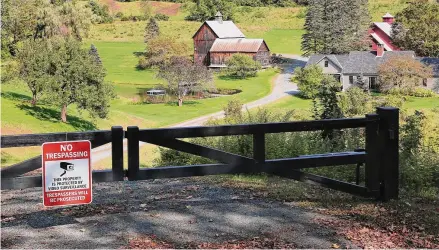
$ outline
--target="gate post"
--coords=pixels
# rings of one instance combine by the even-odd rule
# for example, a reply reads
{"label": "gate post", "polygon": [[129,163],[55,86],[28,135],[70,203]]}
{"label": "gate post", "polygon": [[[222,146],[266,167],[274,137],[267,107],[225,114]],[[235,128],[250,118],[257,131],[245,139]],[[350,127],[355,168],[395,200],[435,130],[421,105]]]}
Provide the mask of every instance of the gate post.
{"label": "gate post", "polygon": [[123,155],[123,146],[124,132],[123,127],[119,126],[114,126],[111,128],[112,150],[112,171],[113,181],[123,181],[124,177],[124,173],[123,166],[124,162]]}
{"label": "gate post", "polygon": [[379,143],[381,151],[380,156],[380,179],[381,183],[380,198],[385,201],[392,199],[397,199],[399,194],[399,109],[391,107],[379,107],[376,109],[380,119],[379,126]]}
{"label": "gate post", "polygon": [[365,185],[369,192],[374,192],[378,199],[380,188],[379,170],[380,168],[380,150],[378,138],[379,116],[378,114],[367,114],[366,117],[367,123],[366,128],[366,132],[365,139],[366,137],[365,146],[365,150],[367,155],[365,167]]}
{"label": "gate post", "polygon": [[137,176],[139,171],[139,128],[136,126],[129,126],[127,129],[128,151],[128,180],[137,180]]}

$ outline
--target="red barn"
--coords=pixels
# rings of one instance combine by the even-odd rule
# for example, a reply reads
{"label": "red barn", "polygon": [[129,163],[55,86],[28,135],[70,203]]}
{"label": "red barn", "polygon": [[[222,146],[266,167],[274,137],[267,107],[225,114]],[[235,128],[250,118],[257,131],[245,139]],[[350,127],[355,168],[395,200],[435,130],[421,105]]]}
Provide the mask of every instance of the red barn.
{"label": "red barn", "polygon": [[391,14],[387,13],[381,18],[383,18],[383,22],[374,22],[370,30],[369,31],[370,36],[371,34],[372,46],[372,51],[376,51],[382,48],[386,51],[396,51],[400,50],[399,48],[394,45],[393,45],[391,37],[392,23],[394,22],[394,18]]}
{"label": "red barn", "polygon": [[243,33],[239,29],[232,21],[223,21],[221,13],[218,12],[215,17],[215,20],[209,21],[205,21],[203,24],[193,36],[194,44],[194,62],[198,64],[208,66],[212,68],[219,68],[224,67],[227,60],[234,54],[239,53],[247,55],[251,57],[256,61],[260,62],[264,66],[269,66],[270,51],[267,45],[263,39],[247,39]]}

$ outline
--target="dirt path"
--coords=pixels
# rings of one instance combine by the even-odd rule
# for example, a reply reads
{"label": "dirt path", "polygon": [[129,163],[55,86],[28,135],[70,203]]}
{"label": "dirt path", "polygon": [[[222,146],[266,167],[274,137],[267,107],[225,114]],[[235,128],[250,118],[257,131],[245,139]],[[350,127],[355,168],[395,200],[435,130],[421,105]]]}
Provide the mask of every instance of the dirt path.
{"label": "dirt path", "polygon": [[[296,67],[303,67],[306,62],[307,58],[302,57],[295,55],[285,55],[283,56],[289,59],[289,63],[280,66],[283,70],[276,78],[272,92],[268,95],[262,98],[252,102],[243,105],[243,110],[251,109],[265,105],[271,103],[289,95],[297,94],[298,90],[297,85],[290,81],[293,72]],[[224,117],[224,112],[220,111],[215,113],[203,116],[193,119],[169,126],[170,127],[182,127],[201,126],[210,119],[216,119]],[[92,160],[94,162],[98,162],[106,158],[111,157],[111,144],[107,144],[100,147],[93,149]],[[127,150],[126,141],[124,143],[124,150]],[[140,141],[140,145],[143,145],[144,143]]]}
{"label": "dirt path", "polygon": [[300,248],[330,248],[334,244],[344,247],[353,245],[339,237],[333,230],[322,228],[316,221],[330,217],[305,210],[290,204],[254,197],[253,192],[213,186],[191,179],[174,179],[168,180],[102,183],[94,185],[94,200],[92,205],[42,210],[41,197],[41,188],[10,191],[2,191],[1,204],[2,204],[1,243],[2,248],[123,248],[128,246],[130,238],[149,236],[155,236],[178,247],[183,247],[189,244],[217,243],[256,238],[272,238]]}

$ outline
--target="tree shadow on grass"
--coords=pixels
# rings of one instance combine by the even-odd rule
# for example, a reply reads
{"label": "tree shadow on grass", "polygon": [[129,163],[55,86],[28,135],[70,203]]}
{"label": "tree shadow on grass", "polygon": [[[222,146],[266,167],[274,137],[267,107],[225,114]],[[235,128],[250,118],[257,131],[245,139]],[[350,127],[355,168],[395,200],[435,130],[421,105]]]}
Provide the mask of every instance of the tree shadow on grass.
{"label": "tree shadow on grass", "polygon": [[239,81],[241,80],[250,79],[254,77],[249,77],[245,78],[233,76],[227,75],[221,75],[217,77],[222,80],[233,81]]}
{"label": "tree shadow on grass", "polygon": [[[25,104],[20,104],[16,106],[28,114],[40,120],[47,121],[54,123],[61,123],[60,119],[61,113],[53,109],[44,107],[27,105]],[[77,130],[83,131],[92,130],[97,130],[96,125],[91,122],[82,119],[76,116],[67,115],[67,123]]]}
{"label": "tree shadow on grass", "polygon": [[30,96],[13,92],[8,91],[6,92],[2,92],[1,94],[1,98],[3,98],[14,101],[30,101],[32,98]]}
{"label": "tree shadow on grass", "polygon": [[[199,104],[201,103],[197,101],[193,101],[191,100],[189,101],[185,101],[183,102],[183,106],[194,106]],[[165,104],[167,106],[173,106],[178,107],[178,102],[176,101],[170,101]]]}

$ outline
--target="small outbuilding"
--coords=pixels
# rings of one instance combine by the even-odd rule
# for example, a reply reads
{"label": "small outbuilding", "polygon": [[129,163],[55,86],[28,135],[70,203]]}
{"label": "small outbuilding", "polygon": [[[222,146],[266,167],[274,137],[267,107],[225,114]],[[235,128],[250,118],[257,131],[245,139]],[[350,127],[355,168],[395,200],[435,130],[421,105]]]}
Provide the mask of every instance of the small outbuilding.
{"label": "small outbuilding", "polygon": [[243,33],[239,29],[232,21],[223,21],[221,13],[219,12],[215,15],[215,20],[209,21],[205,21],[203,24],[193,36],[194,44],[194,62],[200,65],[204,65],[213,68],[217,68],[226,67],[226,61],[232,56],[237,53],[245,54],[252,58],[256,61],[260,62],[262,66],[269,66],[270,62],[270,50],[266,43],[263,39],[247,39]]}

